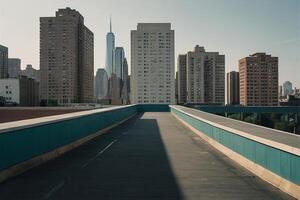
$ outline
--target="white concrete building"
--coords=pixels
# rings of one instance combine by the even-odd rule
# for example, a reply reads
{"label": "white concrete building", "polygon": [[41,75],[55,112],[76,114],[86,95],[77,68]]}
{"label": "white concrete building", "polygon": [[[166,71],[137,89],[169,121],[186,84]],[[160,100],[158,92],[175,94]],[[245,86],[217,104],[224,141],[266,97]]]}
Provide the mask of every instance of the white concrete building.
{"label": "white concrete building", "polygon": [[20,83],[19,79],[15,78],[11,78],[7,79],[0,79],[0,96],[4,97],[7,103],[8,102],[15,103],[19,104],[20,102]]}
{"label": "white concrete building", "polygon": [[10,103],[15,104],[22,106],[35,106],[39,105],[39,82],[31,78],[29,78],[25,76],[20,76],[17,78],[0,79],[0,97],[4,97],[6,103]]}
{"label": "white concrete building", "polygon": [[150,104],[175,104],[175,82],[174,78],[175,74],[174,55],[174,30],[171,30],[171,23],[139,23],[136,30],[131,30],[131,84],[131,103]]}

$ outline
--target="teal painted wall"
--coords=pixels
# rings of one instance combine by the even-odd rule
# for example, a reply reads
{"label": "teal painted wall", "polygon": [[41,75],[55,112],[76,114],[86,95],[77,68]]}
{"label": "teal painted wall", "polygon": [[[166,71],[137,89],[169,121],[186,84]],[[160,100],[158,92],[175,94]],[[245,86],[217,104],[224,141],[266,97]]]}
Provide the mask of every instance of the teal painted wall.
{"label": "teal painted wall", "polygon": [[51,151],[94,133],[119,122],[138,112],[137,106],[132,106],[130,107],[122,108],[106,112],[98,113],[81,117],[43,125],[2,133],[0,135],[0,171],[14,165]]}
{"label": "teal painted wall", "polygon": [[170,110],[170,108],[168,104],[141,104],[137,105],[138,107],[138,111],[141,112],[169,112]]}
{"label": "teal painted wall", "polygon": [[237,153],[254,162],[265,168],[286,179],[300,186],[300,157],[296,155],[274,148],[235,134],[213,126],[202,121],[194,118],[179,111],[171,107],[170,111],[196,129],[223,145]]}

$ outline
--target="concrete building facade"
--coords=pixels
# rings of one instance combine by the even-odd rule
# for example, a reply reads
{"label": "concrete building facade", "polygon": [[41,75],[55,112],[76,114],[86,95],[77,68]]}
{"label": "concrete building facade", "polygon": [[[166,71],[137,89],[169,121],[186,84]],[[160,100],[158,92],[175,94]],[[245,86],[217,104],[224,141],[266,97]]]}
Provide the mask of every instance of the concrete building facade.
{"label": "concrete building facade", "polygon": [[8,103],[12,103],[21,106],[38,106],[39,104],[39,82],[33,79],[29,78],[25,76],[19,76],[19,78],[0,79],[0,96],[4,97],[6,102]]}
{"label": "concrete building facade", "polygon": [[93,51],[94,47],[93,34],[84,24],[84,19],[78,11],[68,8],[57,10],[55,17],[40,17],[40,59],[41,81],[41,98],[44,103],[49,104],[87,103],[94,101],[94,53]]}
{"label": "concrete building facade", "polygon": [[246,57],[239,60],[239,68],[240,90],[240,104],[247,106],[278,106],[278,57],[273,57],[264,53],[256,53],[247,57]]}
{"label": "concrete building facade", "polygon": [[21,60],[18,58],[8,58],[8,72],[9,78],[18,78],[21,74]]}
{"label": "concrete building facade", "polygon": [[99,68],[97,71],[95,78],[95,96],[97,101],[100,100],[107,99],[108,85],[108,77],[107,73],[105,69]]}
{"label": "concrete building facade", "polygon": [[240,99],[239,88],[239,72],[234,71],[230,71],[232,72],[227,73],[227,104],[232,105],[238,105],[240,102],[239,97]]}
{"label": "concrete building facade", "polygon": [[8,78],[8,48],[4,46],[0,45],[0,79],[7,78]]}
{"label": "concrete building facade", "polygon": [[137,30],[132,30],[131,33],[131,88],[130,92],[131,94],[131,103],[150,104],[175,104],[175,83],[174,78],[175,74],[174,57],[174,30],[171,30],[171,23],[139,23],[137,26]]}
{"label": "concrete building facade", "polygon": [[40,82],[40,70],[33,68],[31,64],[27,64],[26,67],[26,69],[25,70],[21,70],[21,75],[26,76],[29,78],[35,79],[36,81]]}
{"label": "concrete building facade", "polygon": [[178,104],[183,104],[187,102],[187,55],[185,54],[183,55],[179,55],[178,58],[177,62],[178,78],[177,82],[178,84]]}
{"label": "concrete building facade", "polygon": [[197,45],[194,50],[187,53],[187,73],[187,84],[186,88],[187,94],[187,103],[214,104],[225,104],[225,55],[221,55],[217,52],[205,52],[204,48]]}

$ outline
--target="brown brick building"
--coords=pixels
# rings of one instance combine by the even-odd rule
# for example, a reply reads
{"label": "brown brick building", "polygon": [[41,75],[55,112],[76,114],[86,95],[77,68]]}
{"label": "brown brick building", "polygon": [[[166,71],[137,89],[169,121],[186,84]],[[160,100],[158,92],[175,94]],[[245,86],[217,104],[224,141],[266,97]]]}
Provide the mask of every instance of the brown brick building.
{"label": "brown brick building", "polygon": [[68,8],[57,10],[55,17],[40,17],[40,59],[41,81],[41,101],[45,104],[53,104],[86,103],[94,102],[94,85],[93,81],[94,73],[94,43],[93,34],[84,24],[84,18],[78,11]]}
{"label": "brown brick building", "polygon": [[256,53],[247,57],[246,57],[239,60],[239,68],[240,90],[240,104],[248,106],[278,106],[278,57],[273,57],[264,53]]}

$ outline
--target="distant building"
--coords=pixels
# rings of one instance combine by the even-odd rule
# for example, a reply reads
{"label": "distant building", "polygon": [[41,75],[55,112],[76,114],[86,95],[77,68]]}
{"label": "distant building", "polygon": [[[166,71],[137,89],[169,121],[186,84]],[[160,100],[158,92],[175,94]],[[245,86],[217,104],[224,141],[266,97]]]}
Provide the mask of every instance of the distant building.
{"label": "distant building", "polygon": [[183,55],[179,55],[178,58],[177,62],[178,78],[177,83],[178,81],[178,104],[183,104],[187,102],[187,66],[187,55],[185,54]]}
{"label": "distant building", "polygon": [[7,103],[14,104],[21,106],[38,106],[39,104],[39,82],[33,79],[29,78],[25,76],[21,76],[17,78],[0,79],[0,96],[4,97],[4,98]]}
{"label": "distant building", "polygon": [[116,105],[121,104],[127,104],[128,102],[127,84],[128,74],[128,66],[123,47],[116,47],[113,51],[113,64],[112,73],[111,77],[109,81],[110,85],[109,87],[111,103]]}
{"label": "distant building", "polygon": [[219,104],[225,104],[225,55],[221,55],[217,52],[206,52],[204,48],[197,45],[194,50],[187,53],[187,87],[186,89],[187,93],[187,103],[192,103]]}
{"label": "distant building", "polygon": [[[128,75],[127,86],[128,96],[129,94],[128,98],[129,96],[129,102],[130,100],[130,87],[131,89],[130,85],[131,81],[130,82],[131,76],[132,75]],[[126,60],[126,62],[127,62],[127,61]]]}
{"label": "distant building", "polygon": [[289,81],[285,81],[283,84],[283,95],[285,96],[292,95],[293,94],[293,90],[292,83]]}
{"label": "distant building", "polygon": [[178,102],[178,71],[176,71],[175,78],[174,82],[175,80],[175,104],[179,103]]}
{"label": "distant building", "polygon": [[97,101],[100,100],[107,99],[108,85],[108,76],[106,70],[104,69],[99,68],[97,71],[95,78],[95,96]]}
{"label": "distant building", "polygon": [[127,104],[131,103],[129,101],[129,82],[128,69],[128,65],[127,60],[128,59],[124,58],[123,65],[123,70],[122,87],[122,95],[121,93],[122,104]]}
{"label": "distant building", "polygon": [[296,88],[295,86],[294,91],[294,95],[299,96],[300,96],[300,88]]}
{"label": "distant building", "polygon": [[106,38],[106,64],[105,69],[107,73],[109,80],[111,76],[111,75],[113,71],[113,51],[115,47],[115,37],[113,31],[112,33],[112,29],[111,18],[110,20],[110,32],[107,33]]}
{"label": "distant building", "polygon": [[137,30],[131,30],[131,88],[130,92],[131,98],[131,103],[146,104],[175,104],[175,84],[174,79],[175,77],[174,55],[174,30],[171,30],[171,23],[139,23],[137,26]]}
{"label": "distant building", "polygon": [[94,43],[93,34],[84,24],[84,18],[78,11],[68,8],[57,10],[55,17],[40,17],[40,59],[41,81],[41,100],[46,104],[52,104],[85,103],[94,102]]}
{"label": "distant building", "polygon": [[8,58],[8,70],[9,78],[18,78],[21,74],[21,60],[18,58]]}
{"label": "distant building", "polygon": [[121,105],[122,103],[121,95],[122,91],[122,80],[120,78],[119,79],[115,73],[112,73],[109,83],[110,83],[110,87],[109,89],[110,93],[109,98],[110,96],[110,104],[117,105]]}
{"label": "distant building", "polygon": [[280,106],[300,106],[300,96],[290,95],[289,96],[288,94],[287,99],[285,99],[279,102]]}
{"label": "distant building", "polygon": [[282,97],[283,95],[283,86],[281,84],[279,87],[279,97]]}
{"label": "distant building", "polygon": [[240,89],[240,104],[247,106],[278,106],[278,57],[273,57],[264,53],[256,53],[247,57],[246,57],[239,60],[239,67]]}
{"label": "distant building", "polygon": [[4,46],[0,45],[0,79],[7,78],[8,78],[8,48]]}
{"label": "distant building", "polygon": [[21,75],[26,76],[29,78],[35,79],[36,81],[40,82],[40,70],[36,69],[33,68],[31,64],[27,64],[26,68],[25,70],[21,70]]}
{"label": "distant building", "polygon": [[227,73],[227,104],[232,105],[237,105],[240,103],[239,96],[240,98],[239,91],[239,72],[234,71],[230,71],[232,72]]}
{"label": "distant building", "polygon": [[121,79],[123,79],[123,72],[124,56],[125,58],[124,54],[124,50],[123,47],[116,47],[113,51],[113,68],[112,73],[116,74],[117,77]]}

